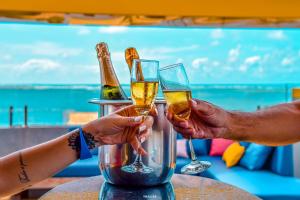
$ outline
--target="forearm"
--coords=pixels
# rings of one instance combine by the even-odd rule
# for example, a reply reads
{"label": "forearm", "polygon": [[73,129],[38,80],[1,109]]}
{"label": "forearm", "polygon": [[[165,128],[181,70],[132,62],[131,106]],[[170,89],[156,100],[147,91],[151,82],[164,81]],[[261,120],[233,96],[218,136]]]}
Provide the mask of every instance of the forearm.
{"label": "forearm", "polygon": [[252,113],[230,112],[229,129],[229,136],[234,139],[243,140],[266,144],[271,145],[283,145],[292,143],[300,141],[300,102],[293,102],[295,103],[290,103],[278,105],[270,108]]}
{"label": "forearm", "polygon": [[[81,144],[78,130],[75,131],[53,140],[9,155],[0,159],[0,197],[16,193],[28,187],[33,184],[53,175],[78,159]],[[145,119],[141,116],[134,115],[135,111],[135,106],[128,106],[116,112],[88,123],[82,127],[86,143],[89,149],[91,149],[102,144],[117,144],[130,143],[136,151],[142,154],[146,154],[139,141],[137,133],[146,136],[153,124],[153,118],[149,116]],[[133,113],[133,117],[129,116]]]}
{"label": "forearm", "polygon": [[29,148],[13,153],[0,159],[0,197],[7,195],[16,193],[21,191],[33,184],[53,175],[70,164],[77,160],[77,154],[75,150],[69,145],[69,138],[74,134],[79,134],[75,132],[71,132],[58,138],[42,144]]}

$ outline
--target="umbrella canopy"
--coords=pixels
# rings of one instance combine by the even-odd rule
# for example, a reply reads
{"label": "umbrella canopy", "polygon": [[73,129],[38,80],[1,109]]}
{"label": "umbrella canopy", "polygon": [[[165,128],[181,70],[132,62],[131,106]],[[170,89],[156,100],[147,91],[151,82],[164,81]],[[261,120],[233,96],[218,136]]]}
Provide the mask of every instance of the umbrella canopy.
{"label": "umbrella canopy", "polygon": [[132,25],[167,26],[211,26],[242,27],[300,27],[300,1],[296,0],[251,0],[246,1],[238,0],[212,0],[208,1],[198,0],[187,0],[183,1],[175,0],[154,0],[150,1],[132,0],[110,0],[106,1],[96,0],[76,1],[64,0],[11,0],[7,1],[2,1],[0,5],[0,21],[35,21],[51,23],[80,24],[115,25],[124,25],[128,26]]}

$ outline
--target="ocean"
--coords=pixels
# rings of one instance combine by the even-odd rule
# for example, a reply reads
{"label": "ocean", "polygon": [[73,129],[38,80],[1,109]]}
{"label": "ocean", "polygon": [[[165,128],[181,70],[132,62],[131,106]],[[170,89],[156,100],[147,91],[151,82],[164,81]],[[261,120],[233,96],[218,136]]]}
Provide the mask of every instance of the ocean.
{"label": "ocean", "polygon": [[[0,87],[0,126],[5,127],[9,125],[9,107],[14,106],[13,124],[16,126],[22,126],[24,122],[24,106],[28,105],[28,123],[30,126],[37,125],[62,125],[67,122],[67,112],[97,112],[99,108],[95,105],[89,104],[88,101],[93,98],[98,98],[100,95],[100,85],[35,85],[11,86],[5,85]],[[266,85],[259,84],[247,85],[214,85],[191,85],[193,98],[196,98],[208,101],[226,109],[245,111],[254,111],[259,106],[263,108],[280,103],[291,101],[291,88],[295,87],[300,84],[286,85],[288,84]],[[123,87],[128,96],[130,92],[130,85],[124,85]],[[160,91],[159,96],[163,96]]]}

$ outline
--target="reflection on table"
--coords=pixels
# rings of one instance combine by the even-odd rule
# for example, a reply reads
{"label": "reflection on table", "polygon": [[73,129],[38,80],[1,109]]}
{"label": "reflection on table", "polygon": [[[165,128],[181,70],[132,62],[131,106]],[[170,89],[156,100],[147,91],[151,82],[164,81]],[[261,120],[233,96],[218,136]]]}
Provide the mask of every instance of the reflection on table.
{"label": "reflection on table", "polygon": [[79,179],[79,180],[66,183],[58,186],[48,192],[39,199],[44,200],[97,200],[101,199],[132,200],[148,199],[153,200],[174,200],[172,199],[181,200],[193,199],[210,200],[217,200],[221,199],[228,200],[236,199],[247,200],[255,200],[260,199],[239,188],[211,179],[198,176],[193,176],[177,174],[174,174],[170,183],[163,185],[152,187],[143,187],[129,188],[127,183],[127,188],[111,185],[105,182],[103,176],[98,176]]}
{"label": "reflection on table", "polygon": [[122,187],[110,184],[106,181],[102,186],[99,195],[99,200],[128,200],[126,199],[135,200],[139,200],[146,199],[153,200],[151,199],[160,200],[174,200],[175,196],[173,187],[171,183],[168,183],[161,185],[153,187],[133,188],[135,187]]}

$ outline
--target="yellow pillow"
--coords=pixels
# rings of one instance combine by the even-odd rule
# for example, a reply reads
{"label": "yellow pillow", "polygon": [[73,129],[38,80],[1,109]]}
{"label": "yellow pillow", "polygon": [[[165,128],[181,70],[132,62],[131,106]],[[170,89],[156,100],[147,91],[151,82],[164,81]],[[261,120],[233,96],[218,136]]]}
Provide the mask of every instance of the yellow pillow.
{"label": "yellow pillow", "polygon": [[234,142],[227,148],[223,154],[222,160],[223,159],[225,161],[226,165],[228,168],[236,165],[239,161],[243,155],[245,151],[245,147],[242,146],[238,143],[240,142]]}

